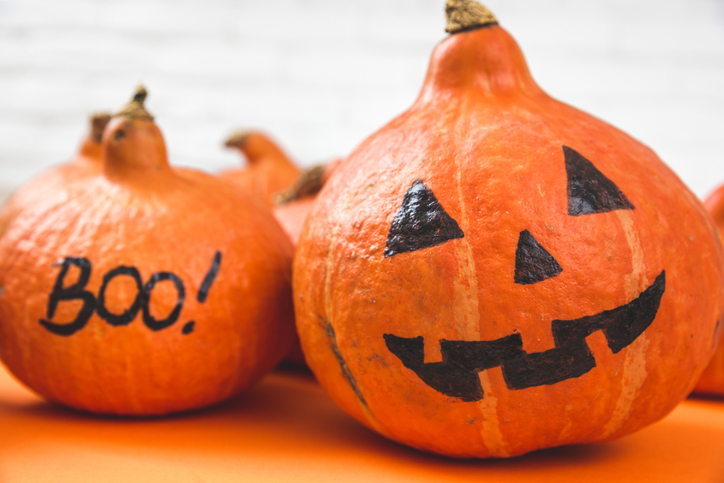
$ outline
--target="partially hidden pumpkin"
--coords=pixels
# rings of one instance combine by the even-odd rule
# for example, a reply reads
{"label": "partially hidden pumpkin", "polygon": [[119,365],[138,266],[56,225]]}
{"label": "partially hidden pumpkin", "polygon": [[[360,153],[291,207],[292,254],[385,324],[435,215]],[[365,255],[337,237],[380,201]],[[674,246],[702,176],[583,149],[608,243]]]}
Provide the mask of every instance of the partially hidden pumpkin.
{"label": "partially hidden pumpkin", "polygon": [[[331,174],[341,163],[341,159],[335,159],[324,165],[318,165],[304,171],[290,187],[274,196],[276,205],[273,209],[273,214],[295,247],[304,223],[312,207],[317,194]],[[304,355],[297,336],[285,360],[299,366],[306,366]]]}
{"label": "partially hidden pumpkin", "polygon": [[31,180],[14,192],[0,210],[0,238],[9,224],[25,206],[31,206],[44,197],[49,192],[62,190],[65,184],[78,178],[97,174],[102,169],[101,154],[101,137],[104,129],[110,120],[110,115],[106,113],[96,113],[91,116],[89,133],[83,141],[77,154],[74,158],[67,162],[51,168]]}
{"label": "partially hidden pumpkin", "polygon": [[257,131],[240,131],[230,136],[225,142],[225,147],[238,150],[241,155],[246,158],[247,163],[245,167],[224,170],[218,175],[237,184],[247,193],[262,201],[269,207],[273,207],[276,195],[293,185],[301,173],[301,169],[296,166],[275,142],[266,135]]}
{"label": "partially hidden pumpkin", "polygon": [[292,245],[269,211],[216,177],[186,170],[179,174],[170,168],[162,134],[143,104],[146,89],[139,88],[130,104],[120,111],[105,129],[102,141],[103,171],[66,184],[62,194],[50,193],[20,213],[0,242],[0,358],[20,381],[50,400],[91,412],[136,415],[162,414],[202,407],[222,401],[249,386],[280,361],[295,338],[290,293]]}
{"label": "partially hidden pumpkin", "polygon": [[331,174],[342,163],[341,159],[335,159],[326,164],[315,166],[304,171],[290,187],[275,196],[274,215],[295,246],[298,241],[303,225],[318,193],[322,188]]}
{"label": "partially hidden pumpkin", "polygon": [[[721,342],[713,358],[703,373],[694,390],[694,394],[704,394],[724,396],[724,346]],[[721,186],[708,196],[704,202],[704,205],[712,217],[720,233],[724,232],[724,186]]]}
{"label": "partially hidden pumpkin", "polygon": [[[243,168],[228,169],[218,174],[221,178],[237,186],[242,190],[270,208],[292,243],[296,245],[302,227],[316,195],[340,161],[336,159],[325,165],[321,165],[302,171],[282,150],[270,137],[258,131],[240,131],[231,135],[225,142],[226,147],[238,150],[247,160],[247,166]],[[305,366],[304,357],[297,338],[284,360],[300,366]]]}
{"label": "partially hidden pumpkin", "polygon": [[359,421],[387,437],[419,449],[456,457],[508,457],[551,446],[609,440],[631,433],[665,416],[690,392],[712,354],[722,330],[724,259],[712,222],[698,200],[649,148],[608,124],[549,97],[532,80],[519,47],[488,10],[474,1],[447,1],[448,37],[435,48],[422,91],[411,108],[361,143],[330,178],[316,200],[301,235],[294,260],[293,279],[297,325],[307,363],[335,403]]}

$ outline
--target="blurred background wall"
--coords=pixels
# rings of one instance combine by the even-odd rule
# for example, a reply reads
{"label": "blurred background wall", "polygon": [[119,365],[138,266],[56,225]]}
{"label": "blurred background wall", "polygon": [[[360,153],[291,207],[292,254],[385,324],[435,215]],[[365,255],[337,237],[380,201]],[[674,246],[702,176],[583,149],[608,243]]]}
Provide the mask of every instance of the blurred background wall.
{"label": "blurred background wall", "polygon": [[[139,80],[149,89],[148,107],[165,133],[172,164],[194,166],[212,171],[241,163],[237,155],[221,148],[222,139],[235,128],[259,128],[271,133],[300,164],[307,165],[350,152],[360,141],[409,106],[417,96],[432,48],[444,37],[444,0],[104,0],[0,0],[0,198],[48,165],[70,158],[86,131],[88,113],[99,110],[116,110],[126,102]],[[486,0],[486,4],[518,40],[540,85],[550,94],[615,125],[652,147],[700,197],[724,180],[724,0]]]}

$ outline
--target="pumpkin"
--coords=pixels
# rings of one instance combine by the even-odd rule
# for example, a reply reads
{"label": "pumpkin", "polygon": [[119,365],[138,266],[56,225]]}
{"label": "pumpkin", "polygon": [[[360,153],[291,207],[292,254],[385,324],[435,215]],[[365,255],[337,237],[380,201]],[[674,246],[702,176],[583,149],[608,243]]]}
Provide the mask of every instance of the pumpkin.
{"label": "pumpkin", "polygon": [[304,171],[297,179],[294,184],[275,196],[275,206],[273,210],[275,217],[287,234],[294,245],[298,242],[302,227],[317,195],[331,174],[341,164],[341,159],[335,159],[326,164],[318,165]]}
{"label": "pumpkin", "polygon": [[[720,344],[713,358],[703,373],[699,381],[694,389],[694,394],[704,394],[724,396],[724,345]],[[704,202],[705,207],[711,215],[721,235],[724,228],[724,184],[708,196]]]}
{"label": "pumpkin", "polygon": [[446,7],[450,36],[435,47],[421,94],[408,110],[362,142],[329,179],[310,212],[294,256],[293,280],[296,323],[307,363],[322,386],[343,410],[384,436],[419,449],[456,457],[507,457],[558,445],[609,440],[628,434],[664,417],[688,394],[712,354],[720,334],[724,292],[723,255],[712,222],[698,200],[649,148],[608,124],[549,97],[533,81],[518,45],[486,8],[474,1],[448,0]]}
{"label": "pumpkin", "polygon": [[[298,178],[293,185],[276,195],[275,199],[276,205],[273,210],[273,214],[291,241],[293,245],[297,244],[301,230],[317,194],[333,171],[342,162],[338,158],[325,165],[318,165],[304,171]],[[284,360],[298,366],[306,366],[304,355],[297,337]]]}
{"label": "pumpkin", "polygon": [[0,211],[0,237],[5,232],[9,223],[27,206],[31,206],[44,197],[47,192],[61,189],[69,181],[85,176],[97,174],[101,169],[101,137],[104,129],[110,120],[110,115],[106,113],[96,113],[90,117],[90,131],[82,143],[78,153],[71,161],[49,169],[27,183],[11,195]]}
{"label": "pumpkin", "polygon": [[103,172],[67,184],[60,195],[50,194],[21,212],[0,242],[0,358],[20,381],[46,398],[79,409],[100,413],[146,415],[171,413],[215,404],[246,388],[281,361],[295,337],[290,293],[292,245],[269,211],[218,178],[185,170],[182,177],[170,168],[162,134],[143,104],[147,92],[140,87],[130,104],[120,111],[105,129],[102,142]]}
{"label": "pumpkin", "polygon": [[275,195],[290,187],[300,175],[301,171],[288,157],[275,142],[263,133],[256,131],[239,131],[230,136],[225,142],[226,147],[238,150],[246,159],[248,164],[245,168],[228,169],[220,173],[221,177],[237,184],[248,193],[264,202],[270,208],[274,206]]}

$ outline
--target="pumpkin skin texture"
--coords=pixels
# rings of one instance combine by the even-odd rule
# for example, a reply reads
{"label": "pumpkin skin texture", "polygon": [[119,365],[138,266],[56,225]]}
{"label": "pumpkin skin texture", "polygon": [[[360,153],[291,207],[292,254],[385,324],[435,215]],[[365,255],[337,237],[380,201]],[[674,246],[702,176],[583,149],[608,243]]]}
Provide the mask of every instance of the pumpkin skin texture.
{"label": "pumpkin skin texture", "polygon": [[[614,127],[549,97],[534,83],[515,40],[495,22],[462,26],[435,48],[421,94],[411,108],[361,143],[321,190],[301,234],[294,261],[293,281],[297,327],[308,366],[340,408],[382,435],[415,448],[455,457],[510,457],[545,447],[610,440],[628,434],[664,417],[691,391],[720,337],[723,296],[722,250],[710,219],[698,200],[650,149]],[[454,21],[469,2],[449,1],[448,14]]]}
{"label": "pumpkin skin texture", "polygon": [[294,200],[274,208],[274,215],[282,227],[292,243],[295,245],[298,241],[304,222],[313,205],[315,198],[314,196],[308,196]]}
{"label": "pumpkin skin texture", "polygon": [[[203,407],[224,400],[251,385],[280,361],[295,338],[291,300],[291,244],[270,213],[218,178],[185,170],[181,176],[169,168],[162,134],[142,105],[145,91],[139,90],[133,102],[113,119],[103,134],[104,172],[67,185],[65,196],[51,196],[20,214],[0,243],[0,358],[20,381],[50,400],[91,412],[130,415],[157,415]],[[82,315],[90,307],[84,323]],[[57,295],[53,311],[53,294]]]}
{"label": "pumpkin skin texture", "polygon": [[[713,358],[703,373],[699,381],[694,389],[694,394],[704,394],[724,396],[724,346],[720,343]],[[704,205],[712,217],[721,235],[724,224],[724,186],[721,186],[706,198]]]}
{"label": "pumpkin skin texture", "polygon": [[261,200],[272,209],[275,195],[290,187],[300,175],[301,171],[288,157],[275,142],[263,133],[255,131],[245,132],[241,131],[230,136],[225,143],[226,147],[236,149],[245,157],[248,163],[245,168],[236,168],[223,171],[218,175],[237,184],[247,193]]}
{"label": "pumpkin skin texture", "polygon": [[[332,173],[343,160],[335,159],[326,164],[313,167],[302,173],[293,185],[276,196],[277,205],[273,208],[273,214],[295,247],[298,242],[300,234],[305,221],[312,207],[317,194]],[[306,367],[304,355],[297,336],[285,360],[293,364]]]}
{"label": "pumpkin skin texture", "polygon": [[97,174],[102,169],[101,152],[101,137],[104,129],[110,120],[110,115],[105,113],[98,113],[91,116],[90,121],[90,130],[87,136],[82,142],[78,153],[72,160],[49,169],[22,186],[11,195],[0,211],[0,238],[6,230],[8,225],[25,207],[33,205],[44,197],[50,192],[62,189],[66,183],[75,179]]}
{"label": "pumpkin skin texture", "polygon": [[294,184],[276,196],[276,205],[273,210],[274,215],[295,246],[298,242],[303,225],[312,207],[316,196],[334,171],[342,164],[342,159],[334,159],[327,164],[315,166],[303,172],[297,179]]}

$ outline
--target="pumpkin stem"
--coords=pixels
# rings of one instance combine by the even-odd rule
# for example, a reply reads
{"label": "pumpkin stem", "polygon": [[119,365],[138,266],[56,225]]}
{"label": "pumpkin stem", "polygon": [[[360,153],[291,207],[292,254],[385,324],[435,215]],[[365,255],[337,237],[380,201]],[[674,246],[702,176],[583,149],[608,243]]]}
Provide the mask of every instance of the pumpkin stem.
{"label": "pumpkin stem", "polygon": [[243,131],[237,131],[230,135],[224,142],[224,146],[228,148],[241,148],[244,144],[249,136],[250,132],[242,130]]}
{"label": "pumpkin stem", "polygon": [[253,165],[261,163],[265,164],[269,166],[274,165],[278,167],[286,167],[294,170],[293,176],[298,176],[299,170],[275,142],[261,132],[250,130],[246,131],[242,130],[234,133],[224,143],[225,147],[236,149],[244,156],[249,165]]}
{"label": "pumpkin stem", "polygon": [[325,165],[318,165],[302,172],[293,185],[276,195],[274,202],[278,206],[309,196],[313,196],[319,192],[323,186],[326,167]]}
{"label": "pumpkin stem", "polygon": [[153,116],[145,109],[144,103],[147,96],[147,91],[145,87],[139,84],[136,89],[131,101],[113,116],[121,116],[133,120],[137,119],[141,120],[152,121],[154,120]]}
{"label": "pumpkin stem", "polygon": [[474,0],[447,0],[445,9],[447,18],[446,32],[453,34],[467,31],[483,27],[497,25],[498,22],[494,15],[486,7]]}
{"label": "pumpkin stem", "polygon": [[109,122],[111,118],[110,114],[105,112],[93,113],[90,120],[91,128],[90,137],[94,142],[100,143],[102,139],[102,135],[105,128]]}

